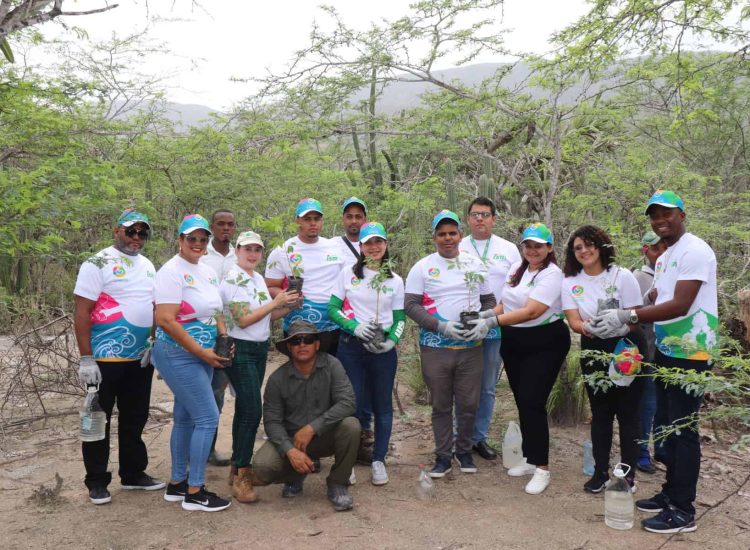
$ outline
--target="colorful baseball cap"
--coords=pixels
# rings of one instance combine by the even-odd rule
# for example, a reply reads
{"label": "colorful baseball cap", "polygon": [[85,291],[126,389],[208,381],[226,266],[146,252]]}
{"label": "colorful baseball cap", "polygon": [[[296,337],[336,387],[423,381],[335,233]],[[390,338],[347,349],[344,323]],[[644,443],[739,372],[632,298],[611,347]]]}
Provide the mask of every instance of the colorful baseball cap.
{"label": "colorful baseball cap", "polygon": [[648,214],[649,208],[653,205],[658,205],[669,208],[678,208],[684,212],[684,202],[681,197],[672,191],[668,190],[657,190],[648,201],[645,213]]}
{"label": "colorful baseball cap", "polygon": [[535,223],[528,226],[523,232],[521,242],[528,241],[526,240],[553,245],[554,241],[554,238],[552,234],[545,224],[539,223]]}
{"label": "colorful baseball cap", "polygon": [[310,212],[317,212],[323,215],[323,209],[321,204],[318,200],[311,198],[306,198],[299,201],[296,210],[296,217],[302,217],[306,214]]}
{"label": "colorful baseball cap", "polygon": [[236,247],[240,247],[245,245],[254,244],[260,245],[260,246],[265,248],[261,237],[258,233],[251,231],[247,231],[239,233],[236,243]]}
{"label": "colorful baseball cap", "polygon": [[659,243],[661,239],[657,234],[652,231],[648,231],[648,232],[644,234],[641,240],[641,244],[645,246],[650,246],[655,245]]}
{"label": "colorful baseball cap", "polygon": [[381,223],[371,222],[361,225],[359,237],[361,243],[364,243],[368,240],[374,237],[379,237],[387,241],[387,236],[386,231],[384,227]]}
{"label": "colorful baseball cap", "polygon": [[137,223],[143,223],[150,228],[150,224],[147,215],[141,213],[132,208],[124,210],[120,216],[117,221],[117,226],[129,227]]}
{"label": "colorful baseball cap", "polygon": [[458,216],[455,212],[445,209],[443,209],[435,215],[432,221],[431,228],[432,226],[432,232],[434,233],[441,222],[448,220],[454,223],[460,227],[461,223]]}
{"label": "colorful baseball cap", "polygon": [[367,208],[365,203],[363,200],[353,196],[344,201],[342,208],[342,213],[346,211],[346,210],[350,205],[355,204],[361,206],[364,211],[365,215],[367,214]]}
{"label": "colorful baseball cap", "polygon": [[180,235],[186,235],[196,230],[202,229],[211,234],[209,227],[209,222],[199,214],[189,214],[184,217],[179,227],[178,231]]}

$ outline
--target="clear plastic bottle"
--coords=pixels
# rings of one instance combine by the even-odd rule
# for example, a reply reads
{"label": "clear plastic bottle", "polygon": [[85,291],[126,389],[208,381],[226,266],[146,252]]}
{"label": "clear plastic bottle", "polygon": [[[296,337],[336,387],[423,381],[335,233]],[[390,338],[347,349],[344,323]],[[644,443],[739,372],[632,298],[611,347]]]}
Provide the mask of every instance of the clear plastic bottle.
{"label": "clear plastic bottle", "polygon": [[[631,529],[634,524],[634,503],[631,489],[625,477],[630,470],[630,466],[626,464],[618,463],[613,470],[614,478],[607,486],[605,493],[605,524],[613,529],[624,530]],[[623,470],[624,466],[628,470]]]}
{"label": "clear plastic bottle", "polygon": [[522,437],[520,428],[516,422],[510,421],[505,433],[502,445],[503,468],[509,469],[518,465],[522,464],[524,460],[522,448]]}
{"label": "clear plastic bottle", "polygon": [[87,395],[79,413],[80,415],[80,439],[84,442],[92,442],[104,439],[107,420],[106,414],[102,409],[99,403],[98,388],[95,386],[87,386]]}
{"label": "clear plastic bottle", "polygon": [[420,471],[416,491],[417,497],[421,500],[429,501],[434,499],[436,496],[436,490],[435,485],[432,479],[429,475],[426,466],[419,464]]}
{"label": "clear plastic bottle", "polygon": [[589,477],[593,476],[595,472],[595,463],[593,455],[593,449],[591,440],[585,440],[582,445],[583,457],[583,467],[582,469],[584,474]]}

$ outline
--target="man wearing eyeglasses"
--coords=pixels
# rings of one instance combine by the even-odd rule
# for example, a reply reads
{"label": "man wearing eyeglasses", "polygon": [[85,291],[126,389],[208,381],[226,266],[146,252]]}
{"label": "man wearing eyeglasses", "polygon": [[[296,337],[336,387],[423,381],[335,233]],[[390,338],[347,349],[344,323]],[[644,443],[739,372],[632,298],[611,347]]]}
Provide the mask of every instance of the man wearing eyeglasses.
{"label": "man wearing eyeglasses", "polygon": [[313,473],[313,457],[334,456],[334,463],[327,478],[327,495],[337,512],[353,508],[353,500],[347,488],[357,454],[360,438],[360,423],[353,415],[356,409],[354,392],[342,364],[335,357],[320,351],[320,333],[313,323],[296,319],[290,325],[287,337],[277,342],[277,349],[290,358],[269,377],[264,394],[263,415],[265,431],[269,439],[257,452],[253,461],[255,474],[261,482],[270,483],[283,480],[282,498],[299,497],[303,491],[303,483],[307,474]]}
{"label": "man wearing eyeglasses", "polygon": [[109,441],[111,413],[116,402],[119,413],[118,419],[119,473],[123,489],[155,491],[166,485],[145,473],[148,462],[147,450],[141,436],[148,417],[153,367],[144,356],[148,348],[153,324],[153,292],[155,276],[154,265],[140,253],[151,234],[148,216],[130,208],[121,214],[114,229],[114,244],[85,261],[81,266],[74,291],[75,307],[75,333],[81,357],[79,371],[80,384],[98,386],[100,404],[107,417],[105,439],[81,444],[86,474],[85,481],[92,504],[105,504],[112,500],[107,488],[111,480],[111,473],[107,471],[110,445]]}
{"label": "man wearing eyeglasses", "polygon": [[[522,260],[516,245],[492,233],[496,220],[496,208],[493,201],[485,197],[478,197],[471,202],[468,209],[468,223],[471,234],[463,238],[459,247],[461,251],[477,257],[481,260],[488,272],[490,290],[494,293],[497,303],[500,303],[501,291],[508,271],[513,263]],[[472,437],[472,447],[484,460],[496,460],[497,451],[491,447],[486,440],[493,415],[496,393],[496,386],[500,375],[502,363],[500,352],[501,335],[498,327],[494,327],[483,340],[483,370],[479,402]]]}

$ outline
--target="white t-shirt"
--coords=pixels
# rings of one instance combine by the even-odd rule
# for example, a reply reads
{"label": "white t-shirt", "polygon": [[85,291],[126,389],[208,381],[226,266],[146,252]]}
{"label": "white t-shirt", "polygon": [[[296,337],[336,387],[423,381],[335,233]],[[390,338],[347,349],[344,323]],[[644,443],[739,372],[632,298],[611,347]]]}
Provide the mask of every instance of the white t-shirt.
{"label": "white t-shirt", "polygon": [[[343,312],[347,318],[365,323],[376,319],[376,303],[378,303],[378,292],[371,287],[372,279],[378,273],[366,267],[363,269],[364,279],[357,278],[350,268],[344,268],[340,274],[332,295],[343,301]],[[382,328],[387,332],[393,324],[393,310],[404,310],[404,283],[402,278],[393,272],[393,277],[384,280],[379,295],[378,320]]]}
{"label": "white t-shirt", "polygon": [[[157,271],[154,293],[155,304],[180,304],[177,320],[190,335],[204,348],[214,348],[217,332],[215,316],[223,312],[223,304],[218,290],[219,282],[213,269],[200,263],[192,264],[176,254]],[[163,329],[157,328],[156,338],[176,345],[175,341]]]}
{"label": "white t-shirt", "polygon": [[518,285],[512,288],[509,284],[510,279],[522,262],[517,262],[510,266],[502,292],[502,302],[505,314],[525,306],[530,298],[549,306],[547,310],[539,317],[513,326],[518,327],[532,327],[554,322],[562,318],[561,307],[561,286],[563,278],[563,273],[557,265],[550,263],[546,269],[533,272],[525,271]]}
{"label": "white t-shirt", "polygon": [[[638,307],[643,303],[639,286],[635,277],[630,271],[615,265],[597,275],[593,276],[587,275],[583,270],[578,274],[572,277],[565,277],[562,283],[562,310],[569,310],[577,309],[583,321],[588,320],[598,314],[601,299],[601,309],[617,309]],[[618,304],[606,303],[611,300],[616,300]]]}
{"label": "white t-shirt", "polygon": [[[716,347],[718,335],[717,261],[714,252],[706,242],[692,234],[686,232],[677,242],[666,250],[656,261],[654,285],[657,291],[656,305],[673,299],[675,287],[678,281],[689,280],[702,282],[697,295],[690,307],[687,315],[667,321],[658,321],[654,323],[657,349],[665,355],[677,358],[700,360],[706,360],[710,358],[709,352]],[[683,342],[664,340],[677,338]]]}
{"label": "white t-shirt", "polygon": [[222,280],[227,273],[236,266],[236,253],[234,247],[230,244],[228,254],[225,256],[216,251],[212,243],[211,239],[208,244],[206,254],[200,258],[199,262],[212,268],[216,274],[219,280]]}
{"label": "white t-shirt", "polygon": [[[337,236],[331,240],[338,245],[344,268],[354,266],[358,260],[358,258],[351,250],[344,241],[349,241],[345,236]],[[360,252],[360,242],[349,242],[358,253]]]}
{"label": "white t-shirt", "polygon": [[[422,304],[432,316],[441,321],[459,321],[461,311],[480,311],[480,295],[491,294],[487,281],[486,270],[480,260],[475,256],[461,252],[455,259],[447,259],[434,253],[418,261],[409,272],[405,286],[405,293],[422,295]],[[459,348],[477,346],[480,342],[469,342],[449,339],[438,332],[420,328],[420,345],[431,347],[444,347]],[[468,288],[464,279],[465,273],[475,273],[484,277],[484,281],[476,283],[472,288]]]}
{"label": "white t-shirt", "polygon": [[231,319],[231,303],[243,303],[247,305],[247,314],[260,307],[269,304],[271,300],[264,278],[255,271],[251,278],[248,273],[237,265],[235,268],[229,271],[220,285],[219,290],[226,312],[227,323],[229,327],[228,334],[234,338],[256,342],[263,342],[269,339],[271,318],[270,313],[258,321],[244,328],[238,326]]}
{"label": "white t-shirt", "polygon": [[294,310],[284,317],[283,326],[286,331],[293,320],[302,319],[315,324],[319,331],[334,331],[340,328],[328,318],[327,307],[334,286],[344,264],[338,246],[330,239],[319,237],[317,242],[311,244],[303,243],[298,237],[287,239],[280,248],[276,248],[269,254],[265,275],[267,279],[285,279],[292,275],[290,264],[302,269],[304,303],[302,308]]}
{"label": "white t-shirt", "polygon": [[153,324],[153,290],[156,271],[151,261],[142,255],[132,256],[124,254],[113,247],[108,247],[87,260],[81,265],[73,294],[96,302],[91,314],[91,342],[93,357],[98,360],[135,360],[141,357],[145,349]]}

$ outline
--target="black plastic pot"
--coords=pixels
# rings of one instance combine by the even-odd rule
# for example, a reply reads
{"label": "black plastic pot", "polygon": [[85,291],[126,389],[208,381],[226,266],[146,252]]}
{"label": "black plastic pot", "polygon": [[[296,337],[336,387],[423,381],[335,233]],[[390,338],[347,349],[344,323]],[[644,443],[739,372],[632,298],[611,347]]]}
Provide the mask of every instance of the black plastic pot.
{"label": "black plastic pot", "polygon": [[231,365],[230,351],[232,342],[230,336],[223,334],[217,336],[216,342],[214,350],[218,356],[228,358],[227,361],[223,361],[222,363],[225,367]]}
{"label": "black plastic pot", "polygon": [[382,328],[380,324],[375,322],[376,321],[372,320],[368,323],[370,327],[372,327],[374,331],[374,335],[370,342],[373,344],[380,344],[384,342],[385,338],[385,333]]}
{"label": "black plastic pot", "polygon": [[[288,279],[288,286],[287,291],[291,292],[294,291],[302,293],[303,283],[304,279],[302,277],[298,277],[290,276]],[[301,298],[296,305],[296,309],[302,307],[303,300]]]}
{"label": "black plastic pot", "polygon": [[464,311],[460,313],[460,321],[462,324],[464,330],[471,330],[476,326],[468,323],[470,321],[479,319],[479,312],[475,311]]}

